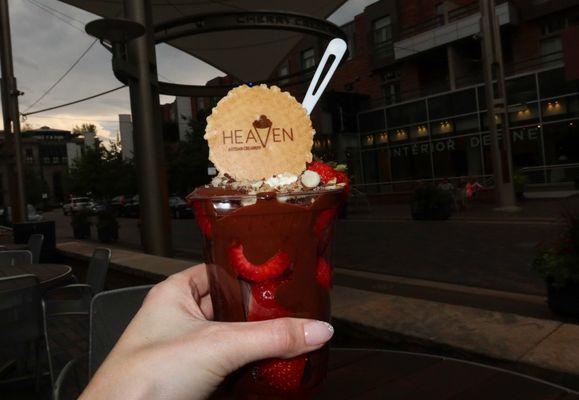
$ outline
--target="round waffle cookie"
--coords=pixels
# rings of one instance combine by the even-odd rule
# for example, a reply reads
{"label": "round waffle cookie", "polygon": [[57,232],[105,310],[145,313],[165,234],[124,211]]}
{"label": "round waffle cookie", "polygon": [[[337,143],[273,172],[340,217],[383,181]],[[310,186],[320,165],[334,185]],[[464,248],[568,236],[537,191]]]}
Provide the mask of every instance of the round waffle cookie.
{"label": "round waffle cookie", "polygon": [[276,86],[268,87],[264,85],[250,87],[243,85],[231,90],[226,97],[220,100],[208,118],[205,137],[209,145],[209,157],[220,173],[226,173],[237,180],[258,180],[282,173],[300,174],[306,167],[306,163],[311,162],[312,158],[311,150],[315,131],[304,107],[292,96],[287,92],[283,92]]}

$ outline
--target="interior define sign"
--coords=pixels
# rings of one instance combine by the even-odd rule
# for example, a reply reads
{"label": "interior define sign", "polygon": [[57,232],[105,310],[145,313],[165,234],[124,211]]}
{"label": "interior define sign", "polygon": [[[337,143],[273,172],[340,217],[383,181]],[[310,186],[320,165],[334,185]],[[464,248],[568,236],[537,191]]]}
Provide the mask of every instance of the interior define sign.
{"label": "interior define sign", "polygon": [[[405,157],[410,155],[415,156],[423,154],[437,153],[457,150],[456,143],[456,139],[451,139],[434,141],[431,143],[418,143],[410,145],[391,147],[391,153],[393,157]],[[535,127],[531,128],[526,128],[511,130],[512,142],[515,143],[525,141],[536,141],[539,137],[539,129]],[[472,148],[477,148],[481,146],[490,146],[490,134],[486,134],[481,136],[473,136],[466,138],[468,146]],[[501,134],[499,134],[499,140],[501,140]]]}

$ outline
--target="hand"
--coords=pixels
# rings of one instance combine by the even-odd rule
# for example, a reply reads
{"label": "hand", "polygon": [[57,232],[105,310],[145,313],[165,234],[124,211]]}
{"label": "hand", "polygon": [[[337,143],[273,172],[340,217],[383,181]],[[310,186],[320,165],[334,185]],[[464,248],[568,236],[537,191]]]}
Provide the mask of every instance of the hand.
{"label": "hand", "polygon": [[207,398],[227,375],[248,363],[262,359],[275,357],[288,358],[318,349],[330,339],[333,333],[331,325],[321,321],[287,318],[257,322],[224,323],[209,321],[213,316],[205,265],[201,264],[174,275],[151,289],[143,304],[107,358],[96,373],[80,398],[85,399],[129,400],[140,399],[190,400]]}

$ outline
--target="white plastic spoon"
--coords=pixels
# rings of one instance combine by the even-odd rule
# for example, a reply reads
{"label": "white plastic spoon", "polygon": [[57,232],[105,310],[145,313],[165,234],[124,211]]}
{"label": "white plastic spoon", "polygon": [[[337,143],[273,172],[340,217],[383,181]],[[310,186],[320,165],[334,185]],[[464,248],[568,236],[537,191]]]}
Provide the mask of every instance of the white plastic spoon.
{"label": "white plastic spoon", "polygon": [[[344,40],[337,38],[330,41],[317,68],[303,100],[302,105],[306,108],[308,116],[310,115],[329,82],[346,51],[347,45]],[[314,94],[314,91],[330,55],[336,56],[333,61],[322,81]]]}

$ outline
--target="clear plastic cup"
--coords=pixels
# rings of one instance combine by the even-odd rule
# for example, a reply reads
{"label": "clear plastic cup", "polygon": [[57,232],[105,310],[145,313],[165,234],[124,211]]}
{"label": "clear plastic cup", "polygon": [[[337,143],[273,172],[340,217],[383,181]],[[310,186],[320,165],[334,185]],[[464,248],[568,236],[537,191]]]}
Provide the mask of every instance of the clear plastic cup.
{"label": "clear plastic cup", "polygon": [[[337,189],[287,194],[265,193],[254,195],[218,196],[191,194],[188,198],[193,204],[196,219],[204,238],[204,248],[215,320],[231,322],[264,320],[285,317],[305,318],[330,321],[330,294],[332,278],[330,251],[335,219],[345,197],[342,188]],[[328,351],[327,346],[319,350],[290,360],[271,359],[258,362],[239,371],[226,382],[224,391],[239,398],[308,398],[323,380],[326,374]]]}

